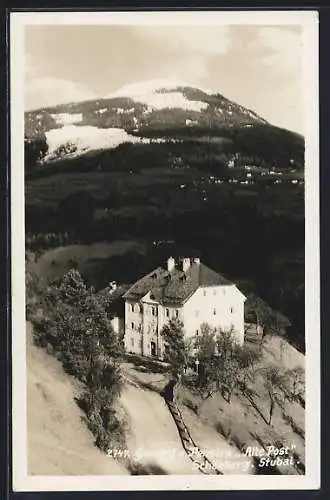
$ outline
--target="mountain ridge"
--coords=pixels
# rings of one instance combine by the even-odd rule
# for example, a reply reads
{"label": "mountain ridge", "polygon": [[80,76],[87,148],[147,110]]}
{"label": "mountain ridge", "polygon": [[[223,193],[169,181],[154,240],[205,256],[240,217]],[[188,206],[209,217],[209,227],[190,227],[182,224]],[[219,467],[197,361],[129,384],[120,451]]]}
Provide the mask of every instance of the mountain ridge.
{"label": "mountain ridge", "polygon": [[[193,143],[204,141],[206,150],[208,141],[218,142],[216,157],[225,152],[228,162],[231,156],[240,154],[243,146],[243,154],[258,157],[259,149],[266,149],[266,144],[272,150],[279,147],[277,154],[287,164],[297,156],[302,161],[303,138],[297,134],[274,126],[253,111],[228,99],[224,95],[172,80],[156,79],[126,85],[103,98],[57,105],[25,113],[25,139],[29,142],[43,142],[44,154],[41,154],[43,164],[61,160],[78,158],[89,153],[97,154],[103,151],[114,150],[125,144],[132,144],[136,147],[165,143],[172,145],[176,143],[185,143],[187,150]],[[261,156],[269,162],[271,155],[264,151]]]}
{"label": "mountain ridge", "polygon": [[[48,124],[44,123],[46,130],[49,126],[59,125],[56,121],[56,116],[65,113],[69,115],[79,113],[83,115],[80,121],[84,122],[85,117],[91,119],[90,113],[99,114],[100,126],[108,126],[104,121],[104,115],[113,112],[118,115],[125,114],[130,115],[134,114],[138,120],[140,114],[148,114],[158,110],[172,109],[180,109],[188,113],[185,119],[189,119],[189,115],[203,111],[209,112],[217,110],[220,115],[226,114],[228,119],[232,114],[233,123],[238,117],[243,121],[250,123],[258,122],[267,123],[264,119],[251,110],[229,100],[219,93],[209,93],[205,90],[182,83],[164,85],[164,81],[156,80],[158,85],[150,81],[124,86],[116,91],[111,93],[107,96],[79,102],[70,102],[28,111],[25,114],[27,135],[32,135],[28,125],[30,121],[40,120],[44,114],[49,114],[55,121]],[[221,121],[219,115],[217,120]]]}

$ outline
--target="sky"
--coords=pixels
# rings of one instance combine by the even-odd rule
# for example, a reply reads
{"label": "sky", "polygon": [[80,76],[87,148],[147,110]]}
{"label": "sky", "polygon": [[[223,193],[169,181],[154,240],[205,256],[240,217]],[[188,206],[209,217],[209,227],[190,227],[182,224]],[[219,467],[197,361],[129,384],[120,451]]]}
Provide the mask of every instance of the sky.
{"label": "sky", "polygon": [[302,83],[302,35],[300,26],[290,25],[210,25],[206,26],[172,25],[155,26],[127,25],[25,25],[25,109],[29,110],[56,104],[102,97],[124,85],[143,80],[163,78],[178,80],[222,94],[229,99],[251,109],[273,124],[303,134]]}

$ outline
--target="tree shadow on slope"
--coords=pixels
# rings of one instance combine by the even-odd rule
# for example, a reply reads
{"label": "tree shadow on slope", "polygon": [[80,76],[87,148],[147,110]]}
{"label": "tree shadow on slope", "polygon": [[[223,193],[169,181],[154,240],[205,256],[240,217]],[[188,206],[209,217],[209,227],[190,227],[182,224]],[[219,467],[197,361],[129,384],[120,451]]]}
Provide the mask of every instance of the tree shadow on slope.
{"label": "tree shadow on slope", "polygon": [[132,377],[134,380],[136,384],[138,384],[140,388],[147,390],[149,390],[160,395],[162,395],[162,390],[161,388],[157,388],[153,383],[144,382],[135,377]]}
{"label": "tree shadow on slope", "polygon": [[133,463],[128,466],[129,473],[130,471],[131,475],[167,475],[167,472],[159,466],[155,464],[147,464]]}
{"label": "tree shadow on slope", "polygon": [[154,373],[168,373],[168,364],[152,359],[146,357],[133,354],[129,353],[125,353],[125,360],[134,364],[137,371],[148,371]]}
{"label": "tree shadow on slope", "polygon": [[[260,458],[259,458],[255,456],[252,457],[255,473],[255,475],[281,475],[281,473],[277,466],[268,465],[267,467],[261,466],[260,462]],[[258,442],[262,449],[266,451],[267,447],[267,446],[261,436],[260,437],[257,433],[251,432],[250,433],[251,437],[257,441]]]}

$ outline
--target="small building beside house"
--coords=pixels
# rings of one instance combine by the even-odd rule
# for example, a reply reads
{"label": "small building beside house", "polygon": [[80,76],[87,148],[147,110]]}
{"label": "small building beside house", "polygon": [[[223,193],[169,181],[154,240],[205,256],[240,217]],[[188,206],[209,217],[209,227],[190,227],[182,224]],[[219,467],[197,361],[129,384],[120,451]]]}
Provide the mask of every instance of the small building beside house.
{"label": "small building beside house", "polygon": [[125,328],[125,302],[123,296],[127,291],[130,287],[130,285],[121,285],[117,286],[116,282],[111,282],[107,287],[98,293],[99,298],[101,299],[105,305],[105,309],[111,318],[111,324],[113,329],[116,334],[124,334]]}
{"label": "small building beside house", "polygon": [[227,330],[232,328],[238,342],[242,345],[244,341],[244,304],[246,297],[234,284],[204,264],[197,258],[181,258],[177,263],[173,257],[168,259],[166,267],[158,267],[132,285],[122,296],[125,303],[125,332],[124,341],[126,351],[137,354],[162,358],[166,348],[161,333],[162,328],[171,318],[176,318],[183,322],[186,338],[194,337],[200,333],[201,325],[207,322],[210,326]]}

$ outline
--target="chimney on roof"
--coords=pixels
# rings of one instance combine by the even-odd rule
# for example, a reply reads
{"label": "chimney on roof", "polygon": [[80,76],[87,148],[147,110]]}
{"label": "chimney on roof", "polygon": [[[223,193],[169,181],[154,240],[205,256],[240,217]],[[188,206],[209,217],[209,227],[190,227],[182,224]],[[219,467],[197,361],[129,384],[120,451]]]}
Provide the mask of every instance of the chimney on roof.
{"label": "chimney on roof", "polygon": [[175,261],[173,257],[169,257],[171,258],[168,258],[167,263],[167,268],[168,272],[172,272],[174,270],[175,266]]}
{"label": "chimney on roof", "polygon": [[191,262],[190,263],[190,258],[183,258],[182,265],[182,269],[184,273],[186,273],[190,266]]}
{"label": "chimney on roof", "polygon": [[200,264],[200,258],[199,257],[195,257],[193,260],[194,263],[198,265]]}

